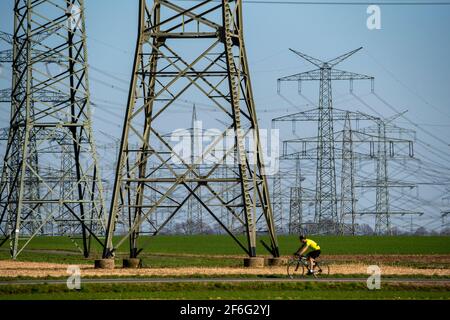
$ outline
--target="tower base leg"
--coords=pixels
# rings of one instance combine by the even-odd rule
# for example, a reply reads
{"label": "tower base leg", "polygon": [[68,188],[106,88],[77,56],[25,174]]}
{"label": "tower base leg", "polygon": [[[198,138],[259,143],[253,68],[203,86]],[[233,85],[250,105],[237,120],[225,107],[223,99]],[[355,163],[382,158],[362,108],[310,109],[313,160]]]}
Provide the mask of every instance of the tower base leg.
{"label": "tower base leg", "polygon": [[286,259],[278,257],[274,257],[266,259],[266,265],[269,266],[280,266],[285,264],[286,263]]}
{"label": "tower base leg", "polygon": [[123,268],[139,268],[142,266],[142,262],[141,259],[137,258],[126,258],[128,259],[123,259]]}
{"label": "tower base leg", "polygon": [[264,258],[262,257],[251,257],[247,258],[244,258],[244,267],[253,268],[260,268],[264,267]]}
{"label": "tower base leg", "polygon": [[96,259],[94,265],[96,269],[114,269],[115,265],[115,260],[113,258],[109,258],[109,259]]}

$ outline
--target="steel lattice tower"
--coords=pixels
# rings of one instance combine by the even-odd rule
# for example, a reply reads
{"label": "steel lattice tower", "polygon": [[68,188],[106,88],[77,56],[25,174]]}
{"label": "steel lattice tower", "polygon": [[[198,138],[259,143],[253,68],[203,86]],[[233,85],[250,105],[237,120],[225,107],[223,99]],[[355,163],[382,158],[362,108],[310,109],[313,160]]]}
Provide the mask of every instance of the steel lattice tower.
{"label": "steel lattice tower", "polygon": [[289,225],[288,234],[299,234],[302,232],[303,214],[303,198],[302,181],[304,178],[301,173],[300,158],[295,158],[295,183],[294,187],[290,187],[290,196],[289,219]]}
{"label": "steel lattice tower", "polygon": [[339,219],[337,205],[335,159],[333,117],[332,94],[332,80],[349,80],[352,86],[353,80],[373,80],[373,77],[335,69],[336,65],[348,58],[362,48],[357,49],[326,62],[317,59],[300,52],[290,49],[302,58],[319,68],[317,69],[289,76],[278,79],[278,88],[281,81],[297,81],[300,89],[302,81],[320,81],[318,115],[318,134],[317,157],[316,182],[315,205],[315,217],[314,219],[320,233],[329,234],[336,234],[339,230]]}
{"label": "steel lattice tower", "polygon": [[[369,215],[375,215],[375,234],[380,235],[392,235],[392,231],[391,220],[392,216],[417,215],[423,215],[423,212],[398,209],[393,210],[390,197],[390,189],[396,187],[416,187],[415,184],[394,180],[389,177],[388,165],[390,160],[401,160],[405,161],[414,157],[413,140],[403,139],[402,135],[411,135],[411,130],[404,129],[390,123],[400,115],[396,115],[388,119],[378,119],[375,125],[359,130],[366,135],[375,135],[377,138],[377,149],[373,148],[376,155],[375,160],[376,175],[374,181],[367,181],[359,186],[375,188],[376,192],[375,210],[362,210],[357,214]],[[395,149],[395,145],[401,145],[408,146],[408,156],[404,157],[397,155]]]}
{"label": "steel lattice tower", "polygon": [[[34,177],[30,169],[26,169],[27,182],[24,187],[25,192],[30,199],[39,199],[39,192],[40,180]],[[38,229],[42,221],[41,218],[40,208],[34,212],[30,213],[27,223],[25,227],[29,233],[33,233]],[[30,167],[34,168],[35,172],[39,170],[38,165],[38,157],[36,151],[36,140],[32,139],[30,142]],[[13,64],[13,49],[0,50],[0,63],[4,63]],[[11,103],[11,88],[0,90],[0,102]],[[13,35],[2,31],[0,31],[0,39],[7,43],[12,48],[14,39]],[[46,102],[53,102],[56,97],[51,97],[47,94],[43,93],[47,98]],[[42,33],[40,37],[41,39],[45,38],[48,34]],[[40,233],[44,233],[44,229],[40,229]],[[6,141],[8,141],[7,134],[6,135]]]}
{"label": "steel lattice tower", "polygon": [[[84,4],[82,0],[51,0],[46,1],[16,0],[14,4],[14,23],[12,61],[11,115],[7,149],[5,154],[0,191],[0,223],[2,243],[11,240],[11,254],[14,259],[44,226],[55,219],[59,212],[55,207],[62,206],[70,213],[70,222],[77,225],[75,233],[81,237],[81,247],[85,256],[89,256],[91,236],[102,244],[98,236],[104,232],[102,187],[97,164],[95,147],[92,135],[84,13]],[[41,215],[37,230],[30,231],[27,226],[38,210]],[[73,160],[63,159],[66,170],[51,170],[61,157],[70,155]],[[28,185],[36,180],[40,182],[35,193],[30,193]],[[48,64],[49,60],[56,62],[59,66],[51,70]],[[72,173],[74,178],[70,186],[67,185]],[[56,98],[49,101],[48,96]],[[68,151],[67,141],[71,144]]]}
{"label": "steel lattice tower", "polygon": [[375,233],[378,235],[390,235],[391,233],[389,199],[388,168],[387,163],[388,154],[386,138],[386,129],[384,121],[380,120],[378,124],[378,136],[380,137],[381,143],[378,144],[376,170],[377,173],[376,178],[377,185],[376,192],[376,212],[378,213],[375,218]]}
{"label": "steel lattice tower", "polygon": [[[196,200],[196,197],[190,197],[188,201],[187,217],[186,221],[188,230],[188,234],[198,233],[202,233],[203,229],[202,208],[201,204]],[[195,158],[199,151],[201,147],[200,146],[201,141],[200,140],[203,133],[199,129],[197,126],[197,117],[196,108],[194,104],[193,108],[191,126],[190,131],[190,143],[191,149],[190,156],[191,164],[195,163]],[[199,175],[199,170],[198,166],[193,166],[193,170],[189,176],[189,178],[195,178],[195,174]],[[197,196],[201,198],[201,190],[199,189],[196,193]],[[189,186],[192,190],[195,186],[195,183],[191,182]]]}
{"label": "steel lattice tower", "polygon": [[[352,131],[349,112],[347,113],[344,125],[342,141],[342,156],[341,179],[341,197],[340,212],[339,216],[341,228],[340,233],[344,234],[349,231],[353,235],[355,235],[355,224],[356,204],[354,174],[355,176],[354,167],[353,142]],[[348,215],[351,219],[350,230],[346,230],[346,223],[345,219]]]}
{"label": "steel lattice tower", "polygon": [[[107,231],[107,245],[102,258],[112,257],[116,248],[129,239],[130,249],[130,258],[136,258],[140,251],[138,240],[143,233],[156,235],[170,222],[192,196],[201,203],[205,214],[209,214],[237,243],[251,258],[256,256],[256,229],[269,234],[271,255],[279,256],[267,183],[263,162],[256,113],[243,38],[241,1],[205,1],[191,5],[162,0],[148,1],[140,0],[138,35],[134,63],[116,176]],[[173,143],[161,133],[175,127],[174,122],[188,120],[181,116],[176,121],[176,110],[184,110],[178,103],[182,94],[194,94],[213,110],[221,111],[221,121],[227,123],[215,139],[192,164],[174,149]],[[212,149],[223,141],[226,132],[231,130],[234,134],[232,144],[215,163],[202,170],[195,170]],[[239,221],[246,236],[246,243],[238,239],[217,214],[219,207],[225,207],[229,214]],[[113,235],[117,218],[123,210],[130,216],[129,231],[113,245]],[[152,215],[165,210],[166,214],[159,225],[147,224]],[[148,198],[150,182],[155,183],[158,194],[155,202]],[[224,188],[232,194],[234,190],[240,190],[236,197],[227,201],[220,192]],[[249,133],[256,142],[252,147],[247,147],[243,141]],[[229,165],[229,176],[221,178],[221,170]],[[226,164],[226,158],[234,158],[236,165]],[[131,143],[138,143],[139,148],[130,148]],[[156,170],[149,170],[150,163]],[[202,190],[202,199],[197,195]],[[168,110],[175,111],[168,116]],[[253,161],[249,158],[253,154]]]}
{"label": "steel lattice tower", "polygon": [[281,175],[279,172],[274,175],[273,180],[273,186],[272,199],[273,211],[275,227],[278,233],[279,232],[283,232],[284,227],[283,224],[283,196],[281,179]]}

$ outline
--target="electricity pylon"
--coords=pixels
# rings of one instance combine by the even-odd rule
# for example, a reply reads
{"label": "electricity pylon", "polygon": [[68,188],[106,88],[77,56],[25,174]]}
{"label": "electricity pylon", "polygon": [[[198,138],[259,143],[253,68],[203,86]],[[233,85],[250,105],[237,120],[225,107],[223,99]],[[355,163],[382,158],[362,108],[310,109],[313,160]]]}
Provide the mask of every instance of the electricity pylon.
{"label": "electricity pylon", "polygon": [[[202,208],[201,204],[197,201],[195,197],[190,197],[188,201],[187,217],[186,221],[188,234],[197,233],[202,233],[203,229]],[[201,122],[197,121],[197,114],[195,105],[194,104],[192,113],[191,128],[189,129],[190,137],[189,136],[191,150],[190,152],[191,164],[195,163],[195,159],[201,149],[201,138],[204,133],[200,127]],[[193,172],[188,176],[191,178],[195,178],[195,170],[199,175],[200,171],[198,166],[193,166]],[[190,182],[189,186],[192,190],[195,186],[195,183]],[[201,197],[201,188],[196,193],[198,197],[202,198]]]}
{"label": "electricity pylon", "polygon": [[[275,257],[279,255],[259,135],[255,106],[253,98],[242,28],[242,1],[208,1],[192,4],[159,0],[151,1],[149,7],[144,0],[139,1],[138,37],[118,163],[107,230],[106,246],[102,258],[112,258],[116,249],[129,238],[130,258],[136,258],[141,250],[138,240],[143,233],[158,234],[193,196],[201,204],[205,212],[212,216],[250,257],[256,257],[256,230],[269,233],[271,254]],[[190,148],[189,143],[180,150],[162,131],[179,128],[190,120],[176,113],[184,109],[179,102],[181,96],[190,94],[208,104],[211,110],[219,111],[227,125],[222,127],[216,137],[192,163],[183,153]],[[222,206],[241,223],[246,236],[245,244],[218,217],[216,208]],[[113,235],[117,218],[124,209],[130,217],[129,231],[113,244]],[[229,131],[233,133],[232,143],[223,154],[209,157],[216,146],[224,141]],[[237,162],[227,178],[221,178],[218,170],[228,164],[229,158]],[[223,183],[227,185],[226,190],[239,190],[238,196],[226,202],[221,193]],[[158,225],[146,223],[151,216],[165,210],[167,214]],[[200,172],[193,170],[208,157],[214,160],[212,165]],[[157,198],[153,202],[148,196],[150,183],[155,183]],[[243,140],[250,136],[255,143],[247,148]],[[130,148],[131,143],[137,143],[139,148]],[[201,188],[202,198],[197,195]]]}
{"label": "electricity pylon", "polygon": [[277,232],[283,232],[283,193],[281,181],[281,175],[279,172],[274,175],[273,180],[273,186],[272,198],[273,210],[274,222]]}
{"label": "electricity pylon", "polygon": [[[24,191],[30,199],[36,199],[40,198],[39,192],[40,188],[40,180],[33,176],[31,169],[32,167],[35,172],[39,173],[38,160],[38,156],[36,152],[36,139],[32,138],[29,144],[29,148],[30,168],[26,169],[27,182],[25,184]],[[38,228],[40,234],[45,234],[45,229],[38,226],[42,223],[41,214],[41,209],[39,208],[29,214],[25,228],[30,233],[34,233]],[[66,97],[59,93],[46,90],[39,91],[39,99],[42,101],[53,103],[59,102]],[[0,51],[0,63],[4,63],[13,64],[13,49],[8,49]],[[11,103],[12,90],[8,88],[0,90],[0,102],[7,103]],[[0,39],[12,47],[14,43],[14,36],[6,32],[0,31]],[[33,41],[38,42],[45,39],[51,33],[47,32],[43,32]],[[57,62],[57,59],[46,58],[44,63],[52,63]],[[37,56],[38,54],[34,49],[32,55]],[[30,46],[34,46],[33,42]],[[6,136],[6,142],[8,139],[6,134]]]}
{"label": "electricity pylon", "polygon": [[390,234],[391,228],[389,209],[389,195],[388,174],[387,155],[386,132],[384,121],[379,121],[378,128],[378,135],[383,142],[378,144],[378,160],[376,164],[376,179],[377,183],[376,196],[376,211],[377,213],[375,223],[375,233],[380,235],[383,234]]}
{"label": "electricity pylon", "polygon": [[354,50],[329,61],[325,62],[302,53],[291,49],[290,50],[302,58],[319,68],[317,69],[277,79],[278,80],[278,90],[282,81],[297,81],[301,89],[301,81],[320,81],[319,100],[318,110],[319,114],[318,125],[317,167],[316,172],[315,217],[313,221],[317,224],[318,232],[325,234],[337,234],[339,230],[339,219],[337,206],[335,160],[333,116],[332,95],[332,80],[349,80],[352,91],[353,80],[369,80],[373,81],[374,78],[366,75],[343,71],[334,68],[336,65],[345,60],[362,48]]}
{"label": "electricity pylon", "polygon": [[[99,236],[104,233],[102,186],[97,164],[95,148],[92,133],[89,95],[88,70],[84,16],[84,4],[82,0],[54,0],[42,1],[14,0],[14,24],[12,58],[12,77],[10,125],[0,187],[0,224],[2,244],[10,239],[11,255],[15,259],[20,253],[48,222],[54,221],[60,210],[53,210],[53,206],[63,206],[70,214],[71,223],[77,225],[75,233],[81,237],[81,246],[85,258],[89,255],[92,237],[102,245]],[[46,174],[44,169],[53,168],[63,152],[69,153],[72,159],[70,167]],[[33,231],[26,228],[38,210],[41,215],[38,228]],[[38,191],[32,193],[27,185],[34,180],[39,181]],[[50,92],[59,98],[51,101],[47,98]],[[48,65],[49,60],[57,63],[57,68]],[[70,141],[70,150],[64,150],[67,141]],[[68,181],[72,181],[69,189]],[[73,179],[68,178],[73,174]]]}
{"label": "electricity pylon", "polygon": [[[392,235],[391,217],[397,215],[403,216],[406,215],[423,215],[423,212],[418,211],[400,210],[392,210],[392,206],[390,198],[390,189],[394,187],[416,187],[416,185],[393,180],[389,178],[388,161],[398,159],[394,146],[400,143],[408,145],[408,157],[400,157],[404,160],[413,158],[414,154],[413,141],[401,138],[405,135],[415,137],[415,133],[411,135],[411,130],[398,127],[391,122],[402,114],[398,114],[386,119],[377,119],[376,125],[367,127],[360,130],[363,134],[376,134],[379,140],[377,145],[376,158],[376,177],[374,182],[365,182],[360,186],[369,187],[376,187],[376,193],[375,211],[361,211],[357,214],[365,215],[370,214],[375,215],[375,235]],[[400,138],[394,138],[393,135],[398,135]]]}
{"label": "electricity pylon", "polygon": [[[349,112],[347,113],[344,125],[342,141],[342,156],[341,179],[341,198],[339,219],[341,228],[340,233],[344,234],[349,231],[353,235],[355,235],[355,220],[356,208],[355,185],[354,179],[355,174],[354,169],[353,142],[352,131]],[[347,230],[346,217],[350,215],[351,221],[350,226],[350,230]]]}
{"label": "electricity pylon", "polygon": [[288,234],[300,234],[302,230],[303,216],[303,197],[302,182],[304,178],[301,173],[300,158],[296,158],[295,161],[295,177],[294,186],[290,188],[290,198],[289,217],[289,221]]}

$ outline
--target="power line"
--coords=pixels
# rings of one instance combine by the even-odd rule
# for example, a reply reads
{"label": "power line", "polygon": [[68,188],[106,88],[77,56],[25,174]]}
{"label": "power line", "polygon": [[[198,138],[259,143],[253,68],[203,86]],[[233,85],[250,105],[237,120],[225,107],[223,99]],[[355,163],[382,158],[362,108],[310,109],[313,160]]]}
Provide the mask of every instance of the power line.
{"label": "power line", "polygon": [[[428,135],[432,137],[446,146],[449,146],[448,141],[446,141],[427,130],[421,127],[417,124],[408,118],[403,114],[401,114],[401,117],[418,129],[422,131]],[[392,105],[382,98],[376,93],[374,93],[374,96],[389,108],[396,113],[400,112]]]}
{"label": "power line", "polygon": [[[423,126],[440,127],[450,127],[450,124],[442,124],[426,123],[415,123],[418,125]],[[396,122],[399,124],[405,124],[405,122]]]}
{"label": "power line", "polygon": [[[427,147],[427,149],[438,157],[445,161],[448,161],[448,158],[445,158],[436,153],[439,152],[448,157],[449,155],[437,148],[422,142],[420,141],[422,140],[417,139],[419,143]],[[372,107],[366,102],[359,97],[353,94],[356,99],[373,112],[379,116],[383,118],[383,115]],[[417,125],[403,115],[401,116],[410,123],[412,124],[418,129],[434,137],[435,139],[435,135]],[[387,104],[387,106],[391,108],[396,114],[401,113],[391,105]],[[386,104],[387,102],[385,100],[381,99],[380,101]],[[374,92],[374,94],[379,100],[380,98]],[[438,137],[437,138],[438,140],[442,140],[439,142],[443,142],[443,140]],[[426,158],[430,161],[434,162],[434,161],[426,157],[424,158]]]}
{"label": "power line", "polygon": [[443,115],[449,118],[450,118],[450,115],[432,104],[422,96],[415,90],[411,88],[404,83],[390,70],[386,67],[380,62],[371,54],[366,49],[366,54],[377,64],[378,64],[380,68],[384,70],[388,75],[402,86],[413,95],[420,99],[421,101]]}

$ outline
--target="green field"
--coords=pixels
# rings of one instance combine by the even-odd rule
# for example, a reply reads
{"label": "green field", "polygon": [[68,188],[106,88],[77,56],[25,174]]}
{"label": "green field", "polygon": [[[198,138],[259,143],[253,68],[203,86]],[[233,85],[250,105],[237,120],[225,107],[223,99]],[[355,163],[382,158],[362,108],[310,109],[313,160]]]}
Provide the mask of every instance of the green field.
{"label": "green field", "polygon": [[[372,236],[312,236],[320,245],[323,253],[332,255],[341,254],[450,254],[450,236],[427,236],[423,237],[413,236],[394,236],[390,237]],[[244,253],[239,246],[227,235],[194,235],[192,236],[168,236],[142,237],[141,242],[144,252],[180,254],[232,255],[239,255]],[[37,237],[30,242],[26,249],[65,250],[75,251],[77,247],[66,237]],[[282,255],[289,255],[299,247],[297,236],[278,236],[280,250]],[[92,250],[98,255],[101,251],[99,245],[93,241]],[[267,254],[263,247],[258,242],[258,254]],[[120,253],[126,250],[126,240],[124,245],[118,249]],[[259,237],[268,243],[267,237]],[[244,237],[239,238],[244,242]]]}
{"label": "green field", "polygon": [[285,300],[290,299],[387,299],[450,299],[450,292],[447,287],[435,285],[421,285],[383,284],[380,290],[368,290],[364,283],[294,283],[290,282],[282,283],[265,283],[252,282],[248,283],[170,283],[147,284],[83,284],[80,291],[69,290],[63,285],[21,285],[0,286],[0,300],[13,299],[197,299],[201,300],[206,299],[259,299],[263,300],[268,299],[274,300],[281,299]]}
{"label": "green field", "polygon": [[[392,237],[358,236],[354,237],[348,236],[313,236],[312,238],[320,244],[323,254],[337,255],[335,254],[450,254],[450,237]],[[148,240],[148,247],[152,252],[175,253],[186,253],[214,255],[241,254],[240,248],[236,246],[230,237],[226,236],[161,236]],[[299,242],[297,236],[278,236],[280,250],[282,255],[289,255],[299,248]],[[268,254],[260,244],[258,248],[258,254]],[[269,243],[268,238],[262,237],[265,242]]]}

